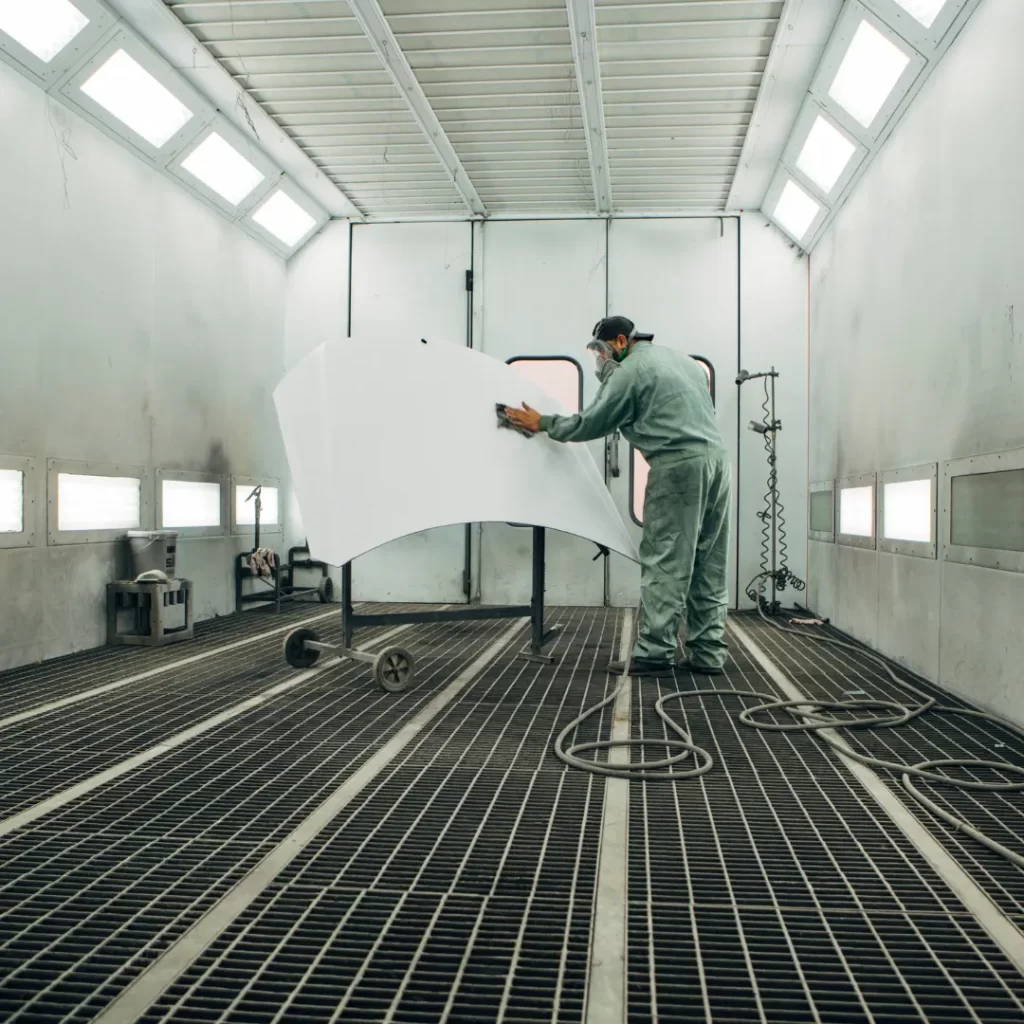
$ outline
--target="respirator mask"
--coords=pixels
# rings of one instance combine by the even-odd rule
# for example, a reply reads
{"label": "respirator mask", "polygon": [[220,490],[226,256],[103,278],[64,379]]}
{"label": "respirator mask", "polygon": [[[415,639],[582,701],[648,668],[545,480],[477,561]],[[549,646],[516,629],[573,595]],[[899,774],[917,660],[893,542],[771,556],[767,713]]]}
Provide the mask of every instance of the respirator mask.
{"label": "respirator mask", "polygon": [[592,339],[586,347],[593,357],[595,366],[595,374],[601,383],[605,382],[618,365],[618,355],[608,342],[598,339]]}

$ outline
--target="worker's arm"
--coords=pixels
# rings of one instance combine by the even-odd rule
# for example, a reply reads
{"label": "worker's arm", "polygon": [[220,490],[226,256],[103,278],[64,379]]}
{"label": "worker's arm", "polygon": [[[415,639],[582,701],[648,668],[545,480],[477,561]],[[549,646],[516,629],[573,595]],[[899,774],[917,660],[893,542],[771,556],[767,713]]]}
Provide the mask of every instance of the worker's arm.
{"label": "worker's arm", "polygon": [[606,436],[631,423],[634,416],[634,392],[638,377],[636,370],[625,364],[604,383],[593,403],[581,413],[570,416],[541,416],[539,428],[554,440],[561,442],[583,442]]}

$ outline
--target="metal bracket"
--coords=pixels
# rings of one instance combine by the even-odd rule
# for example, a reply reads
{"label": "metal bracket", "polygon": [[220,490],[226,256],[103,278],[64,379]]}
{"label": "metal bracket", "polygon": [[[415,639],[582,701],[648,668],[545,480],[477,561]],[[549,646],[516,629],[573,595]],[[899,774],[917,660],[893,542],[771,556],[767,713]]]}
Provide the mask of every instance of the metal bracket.
{"label": "metal bracket", "polygon": [[618,430],[608,437],[606,444],[606,452],[608,463],[608,470],[611,477],[617,479],[620,475],[619,450],[619,444],[620,436]]}

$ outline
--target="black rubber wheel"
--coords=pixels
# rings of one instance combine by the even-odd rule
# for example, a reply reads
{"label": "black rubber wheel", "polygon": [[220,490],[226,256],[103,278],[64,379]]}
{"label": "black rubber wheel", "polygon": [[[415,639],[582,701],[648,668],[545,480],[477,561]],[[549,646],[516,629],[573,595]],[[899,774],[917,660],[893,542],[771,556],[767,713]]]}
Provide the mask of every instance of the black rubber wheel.
{"label": "black rubber wheel", "polygon": [[332,603],[334,595],[334,587],[333,580],[329,577],[323,577],[320,581],[317,587],[318,596],[320,603]]}
{"label": "black rubber wheel", "polygon": [[415,666],[412,656],[406,649],[396,646],[385,648],[377,657],[373,666],[374,677],[380,687],[387,692],[396,693],[404,691],[411,683],[413,679]]}
{"label": "black rubber wheel", "polygon": [[284,653],[285,659],[289,665],[295,668],[308,668],[313,666],[320,657],[320,651],[307,649],[305,645],[305,640],[318,640],[316,632],[308,628],[298,628],[288,633],[284,642]]}

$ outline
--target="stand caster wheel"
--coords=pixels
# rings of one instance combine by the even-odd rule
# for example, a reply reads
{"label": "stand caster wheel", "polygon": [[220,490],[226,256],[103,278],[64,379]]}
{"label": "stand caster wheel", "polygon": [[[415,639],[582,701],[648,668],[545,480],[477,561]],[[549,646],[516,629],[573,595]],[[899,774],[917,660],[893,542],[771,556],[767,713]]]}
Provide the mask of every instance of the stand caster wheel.
{"label": "stand caster wheel", "polygon": [[404,691],[412,682],[414,671],[414,662],[411,654],[406,649],[396,646],[387,648],[378,655],[374,662],[373,669],[374,677],[380,687],[387,692],[396,693]]}
{"label": "stand caster wheel", "polygon": [[284,642],[284,653],[285,659],[289,665],[295,668],[308,668],[313,666],[320,657],[320,651],[306,649],[305,644],[306,640],[317,641],[317,635],[314,630],[307,628],[298,628],[288,633]]}
{"label": "stand caster wheel", "polygon": [[320,581],[317,587],[318,598],[321,603],[332,603],[334,594],[334,587],[333,580],[329,577],[323,577]]}

